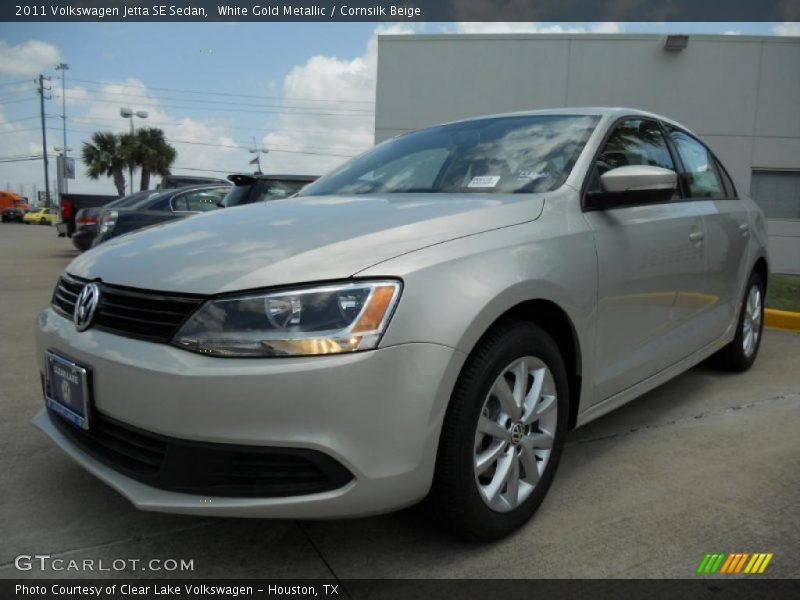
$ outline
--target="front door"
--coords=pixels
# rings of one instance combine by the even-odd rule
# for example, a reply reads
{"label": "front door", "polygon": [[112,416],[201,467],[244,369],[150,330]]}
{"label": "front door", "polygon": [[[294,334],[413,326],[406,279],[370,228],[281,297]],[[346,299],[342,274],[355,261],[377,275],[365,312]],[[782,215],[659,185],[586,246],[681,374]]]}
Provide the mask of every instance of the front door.
{"label": "front door", "polygon": [[[708,208],[706,204],[687,201],[677,191],[672,200],[586,212],[585,216],[594,233],[598,264],[598,297],[596,346],[595,353],[596,375],[595,402],[602,401],[655,374],[689,354],[693,343],[681,338],[677,331],[700,312],[704,303],[706,261],[704,215]],[[651,119],[631,118],[617,125],[598,156],[591,175],[589,190],[601,186],[600,177],[606,170],[627,165],[651,165],[678,171],[659,123]]]}

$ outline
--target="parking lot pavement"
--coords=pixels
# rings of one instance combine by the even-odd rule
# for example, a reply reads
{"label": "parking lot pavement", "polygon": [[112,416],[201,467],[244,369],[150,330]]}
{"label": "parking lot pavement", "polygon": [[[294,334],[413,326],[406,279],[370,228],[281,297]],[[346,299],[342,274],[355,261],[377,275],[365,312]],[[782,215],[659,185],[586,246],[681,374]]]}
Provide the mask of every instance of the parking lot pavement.
{"label": "parking lot pavement", "polygon": [[[171,558],[194,560],[193,577],[423,577],[644,577],[691,577],[706,552],[774,552],[768,571],[772,577],[800,577],[800,335],[774,330],[766,331],[758,363],[745,375],[721,374],[701,366],[607,416],[571,433],[554,485],[537,515],[523,530],[505,540],[489,545],[464,544],[448,539],[435,528],[423,508],[413,508],[390,515],[356,520],[295,522],[196,518],[138,512],[117,494],[78,467],[28,423],[42,405],[34,354],[33,325],[36,312],[48,304],[56,277],[74,254],[70,243],[49,227],[2,224],[0,228],[0,535],[0,578],[42,576],[38,571],[17,572],[13,560],[20,554],[46,554],[68,560],[160,559]],[[96,573],[63,571],[52,576],[180,576],[174,573],[125,571]]]}

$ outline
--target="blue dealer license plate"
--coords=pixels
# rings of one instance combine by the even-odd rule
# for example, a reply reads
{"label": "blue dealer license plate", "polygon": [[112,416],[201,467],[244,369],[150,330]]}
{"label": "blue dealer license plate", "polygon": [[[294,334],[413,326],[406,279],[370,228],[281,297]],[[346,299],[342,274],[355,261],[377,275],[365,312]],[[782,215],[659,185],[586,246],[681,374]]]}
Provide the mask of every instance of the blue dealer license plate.
{"label": "blue dealer license plate", "polygon": [[77,427],[88,429],[90,409],[89,400],[89,369],[50,351],[46,351],[45,356],[45,399],[47,407]]}

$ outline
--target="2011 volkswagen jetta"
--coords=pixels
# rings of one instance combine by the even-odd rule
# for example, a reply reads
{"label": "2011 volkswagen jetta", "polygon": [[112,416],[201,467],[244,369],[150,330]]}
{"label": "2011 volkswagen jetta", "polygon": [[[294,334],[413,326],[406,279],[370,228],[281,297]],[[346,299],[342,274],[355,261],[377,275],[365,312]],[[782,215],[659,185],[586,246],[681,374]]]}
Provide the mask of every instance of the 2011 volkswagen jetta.
{"label": "2011 volkswagen jetta", "polygon": [[669,119],[630,109],[564,109],[477,118],[405,134],[375,147],[304,189],[298,197],[219,211],[117,238],[73,260],[57,284],[50,307],[39,314],[37,343],[46,407],[34,422],[76,461],[143,509],[193,514],[293,518],[355,516],[397,509],[429,497],[443,524],[460,535],[490,540],[521,526],[541,503],[554,477],[567,430],[603,415],[711,356],[722,367],[743,372],[754,362],[761,341],[763,300],[768,273],[764,217],[756,205],[738,192],[723,165],[693,133]]}

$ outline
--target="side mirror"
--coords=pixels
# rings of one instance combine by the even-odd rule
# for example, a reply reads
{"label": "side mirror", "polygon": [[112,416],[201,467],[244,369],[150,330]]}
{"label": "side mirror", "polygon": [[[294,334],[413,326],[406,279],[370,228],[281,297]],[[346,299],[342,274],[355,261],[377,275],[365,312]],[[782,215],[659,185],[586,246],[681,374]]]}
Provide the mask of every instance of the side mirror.
{"label": "side mirror", "polygon": [[673,195],[678,186],[678,178],[677,173],[671,170],[659,167],[644,165],[632,165],[612,169],[603,174],[600,178],[603,191],[595,192],[589,192],[586,197],[587,208],[599,210],[615,207],[668,201]]}

